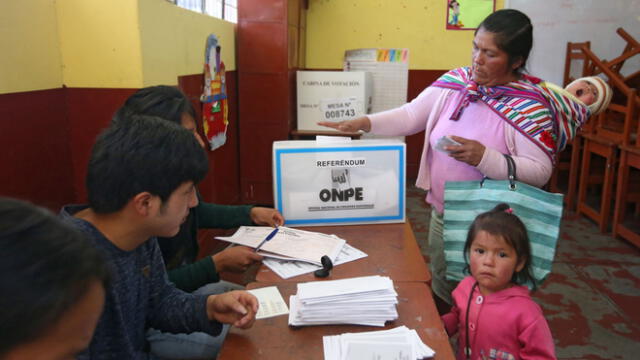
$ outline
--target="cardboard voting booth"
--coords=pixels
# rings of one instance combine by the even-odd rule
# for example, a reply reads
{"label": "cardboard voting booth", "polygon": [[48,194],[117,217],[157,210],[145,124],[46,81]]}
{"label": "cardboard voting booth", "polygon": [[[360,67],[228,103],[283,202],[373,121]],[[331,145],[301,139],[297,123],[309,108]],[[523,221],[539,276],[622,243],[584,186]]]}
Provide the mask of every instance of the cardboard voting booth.
{"label": "cardboard voting booth", "polygon": [[405,222],[405,169],[406,145],[400,141],[380,140],[359,140],[336,143],[321,143],[314,141],[305,140],[301,141],[274,141],[273,148],[274,203],[285,218],[288,226],[338,225],[372,223]]}
{"label": "cardboard voting booth", "polygon": [[297,112],[298,130],[314,130],[331,131],[331,129],[317,125],[318,121],[339,121],[351,119],[367,114],[371,107],[372,76],[369,72],[311,71],[297,71]]}

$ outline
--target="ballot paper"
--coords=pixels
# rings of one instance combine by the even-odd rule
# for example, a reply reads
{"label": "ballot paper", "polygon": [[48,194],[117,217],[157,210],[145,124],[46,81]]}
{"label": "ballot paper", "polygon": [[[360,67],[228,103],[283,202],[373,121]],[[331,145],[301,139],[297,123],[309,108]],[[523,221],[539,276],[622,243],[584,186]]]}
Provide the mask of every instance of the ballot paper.
{"label": "ballot paper", "polygon": [[432,357],[436,354],[432,349],[422,342],[415,330],[408,329],[405,325],[388,330],[357,333],[347,333],[339,335],[323,337],[324,355],[325,360],[379,359],[380,360],[412,360]]}
{"label": "ballot paper", "polygon": [[317,143],[322,144],[349,143],[352,141],[352,137],[332,136],[327,136],[317,135],[315,139]]}
{"label": "ballot paper", "polygon": [[[296,261],[290,261],[272,258],[265,258],[262,263],[268,267],[279,276],[284,279],[286,279],[304,274],[309,273],[322,268],[322,266],[320,266],[304,262]],[[345,243],[333,264],[335,266],[366,257],[369,255]]]}
{"label": "ballot paper", "polygon": [[255,319],[267,318],[290,313],[282,296],[276,286],[267,287],[247,290],[259,300],[259,309]]}
{"label": "ballot paper", "polygon": [[333,324],[353,324],[373,326],[384,326],[385,322],[397,319],[398,315],[396,308],[397,302],[397,294],[394,289],[392,280],[387,277],[372,276],[327,281],[317,281],[297,284],[297,294],[290,297],[289,325],[295,326]]}
{"label": "ballot paper", "polygon": [[[346,241],[334,235],[329,235],[321,233],[308,231],[280,226],[278,231],[273,238],[265,243],[257,253],[261,255],[280,259],[303,261],[318,265],[321,265],[321,257],[327,255],[334,263]],[[217,239],[255,248],[275,229],[270,227],[248,226],[241,226],[231,237],[215,237]]]}

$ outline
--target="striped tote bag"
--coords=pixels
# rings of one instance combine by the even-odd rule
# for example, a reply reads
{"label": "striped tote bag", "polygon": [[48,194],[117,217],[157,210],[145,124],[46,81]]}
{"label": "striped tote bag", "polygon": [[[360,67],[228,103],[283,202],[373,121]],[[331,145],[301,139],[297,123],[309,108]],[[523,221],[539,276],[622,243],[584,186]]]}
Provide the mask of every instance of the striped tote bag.
{"label": "striped tote bag", "polygon": [[550,193],[538,188],[516,181],[515,164],[510,156],[505,155],[509,166],[509,180],[492,180],[486,178],[480,181],[449,182],[445,183],[444,206],[444,240],[445,258],[447,269],[446,276],[448,280],[460,281],[466,275],[463,271],[466,265],[465,258],[463,251],[469,227],[477,215],[490,210],[500,203],[507,203],[526,226],[530,242],[532,254],[532,271],[538,285],[542,283],[550,272],[555,254],[563,208],[563,194]]}

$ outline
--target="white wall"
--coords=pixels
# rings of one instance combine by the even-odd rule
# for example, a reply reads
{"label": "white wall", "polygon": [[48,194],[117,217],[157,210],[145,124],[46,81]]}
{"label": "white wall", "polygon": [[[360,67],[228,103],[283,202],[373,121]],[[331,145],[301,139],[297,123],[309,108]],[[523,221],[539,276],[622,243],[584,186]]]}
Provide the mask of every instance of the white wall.
{"label": "white wall", "polygon": [[[531,74],[557,84],[561,85],[563,77],[567,42],[578,42],[591,41],[591,49],[600,59],[609,60],[618,56],[622,53],[626,43],[615,31],[620,27],[640,42],[640,0],[508,0],[504,3],[506,8],[514,8],[522,11],[531,18],[534,28],[534,45],[528,64],[528,68]],[[640,70],[640,54],[626,62],[621,72],[626,75]]]}

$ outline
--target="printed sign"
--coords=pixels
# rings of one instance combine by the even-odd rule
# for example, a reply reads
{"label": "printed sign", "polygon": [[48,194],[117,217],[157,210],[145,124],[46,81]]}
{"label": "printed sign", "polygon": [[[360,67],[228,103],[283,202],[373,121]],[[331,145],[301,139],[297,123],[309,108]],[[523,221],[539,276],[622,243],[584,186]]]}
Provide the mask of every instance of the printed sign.
{"label": "printed sign", "polygon": [[355,72],[327,71],[296,71],[297,97],[297,127],[300,130],[335,131],[316,124],[321,121],[341,121],[355,118],[368,113],[371,107],[371,100],[372,78],[370,73],[361,71]]}
{"label": "printed sign", "polygon": [[362,111],[362,101],[359,101],[355,98],[349,98],[347,99],[327,99],[321,100],[320,105],[321,113],[322,111],[323,120],[328,121],[340,121],[352,119],[365,114]]}
{"label": "printed sign", "polygon": [[275,205],[284,216],[288,225],[305,225],[349,224],[405,222],[405,143],[385,140],[358,140],[342,144],[318,144],[314,141],[289,141],[275,142],[273,148],[274,184]]}

